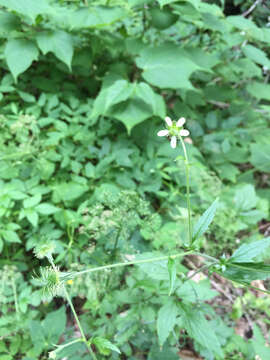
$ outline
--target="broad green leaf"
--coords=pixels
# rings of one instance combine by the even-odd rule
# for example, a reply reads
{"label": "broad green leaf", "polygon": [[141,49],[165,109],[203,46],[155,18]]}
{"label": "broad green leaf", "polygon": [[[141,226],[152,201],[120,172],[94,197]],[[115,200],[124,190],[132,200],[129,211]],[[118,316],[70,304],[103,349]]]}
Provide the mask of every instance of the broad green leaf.
{"label": "broad green leaf", "polygon": [[264,239],[246,244],[241,245],[232,255],[230,258],[230,262],[238,262],[236,263],[244,262],[248,262],[252,261],[252,259],[261,254],[270,246],[270,237]]}
{"label": "broad green leaf", "polygon": [[36,208],[37,212],[43,215],[50,215],[55,213],[59,211],[60,209],[49,203],[43,203],[36,206]]}
{"label": "broad green leaf", "polygon": [[[255,168],[261,171],[266,172],[270,172],[270,144],[252,144],[251,147],[251,157],[250,161]],[[270,90],[270,85],[269,87],[269,92]],[[270,101],[270,96],[269,99]]]}
{"label": "broad green leaf", "polygon": [[211,205],[203,214],[195,225],[193,230],[193,234],[192,236],[193,242],[198,238],[202,236],[208,228],[212,221],[215,215],[218,205],[218,199],[216,199]]}
{"label": "broad green leaf", "polygon": [[18,30],[20,22],[19,21],[18,17],[13,14],[9,13],[0,13],[0,33],[5,35],[13,31]]}
{"label": "broad green leaf", "polygon": [[39,320],[33,320],[29,322],[29,327],[31,339],[33,343],[34,347],[39,347],[43,348],[43,346],[46,340],[45,339],[44,330]]}
{"label": "broad green leaf", "polygon": [[[161,261],[157,261],[141,263],[137,265],[147,276],[153,279],[158,280],[165,280],[169,282],[169,275],[167,265],[167,260],[163,260]],[[144,253],[137,256],[136,255],[136,260],[144,260],[149,259],[160,256],[160,253]]]}
{"label": "broad green leaf", "polygon": [[168,345],[170,344],[165,343],[165,344],[161,349],[159,345],[155,343],[154,343],[149,354],[147,358],[147,360],[181,360],[178,355],[175,347]]}
{"label": "broad green leaf", "polygon": [[1,233],[2,238],[6,241],[10,243],[21,243],[21,241],[19,237],[15,231],[7,230],[2,230]]}
{"label": "broad green leaf", "polygon": [[213,299],[214,297],[218,295],[217,291],[211,289],[210,283],[208,279],[204,279],[197,283],[192,280],[186,281],[183,283],[178,287],[177,286],[176,292],[177,296],[184,302],[189,303],[194,303],[200,301],[205,301]]}
{"label": "broad green leaf", "polygon": [[38,59],[38,50],[34,42],[24,39],[10,39],[7,43],[4,52],[7,64],[16,82],[18,76],[30,67],[33,61]]}
{"label": "broad green leaf", "polygon": [[55,30],[53,31],[47,31],[39,32],[36,37],[38,45],[42,52],[45,56],[48,52],[52,52],[57,58],[65,63],[71,71],[71,64],[74,50],[73,45],[73,37],[68,33],[64,31],[60,30]]}
{"label": "broad green leaf", "polygon": [[40,203],[42,197],[41,194],[37,194],[37,195],[28,198],[23,201],[23,206],[26,208],[31,208],[36,206],[36,205]]}
{"label": "broad green leaf", "polygon": [[122,122],[126,128],[129,135],[133,127],[138,124],[142,122],[153,115],[151,108],[140,99],[134,98],[135,99],[130,99],[120,104],[115,105],[111,114],[115,118]]}
{"label": "broad green leaf", "polygon": [[88,186],[80,184],[73,182],[67,182],[69,183],[64,183],[56,184],[52,186],[53,192],[53,197],[52,197],[54,202],[65,201],[70,201],[74,200],[78,198],[88,190]]}
{"label": "broad green leaf", "polygon": [[253,81],[247,85],[247,91],[253,96],[258,99],[262,99],[269,100],[270,102],[270,85],[268,84],[257,82]]}
{"label": "broad green leaf", "polygon": [[39,218],[38,213],[32,208],[26,208],[25,211],[25,215],[29,222],[35,227],[37,226]]}
{"label": "broad green leaf", "polygon": [[[102,353],[106,350],[108,349],[116,352],[120,354],[121,353],[118,347],[112,343],[108,340],[104,338],[100,337],[94,337],[91,342],[96,346],[97,346],[98,350]],[[106,355],[106,352],[105,353]]]}
{"label": "broad green leaf", "polygon": [[129,83],[125,80],[117,80],[114,84],[101,90],[99,94],[94,103],[93,108],[92,115],[93,117],[98,116],[102,114],[105,115],[108,109],[113,105],[117,104],[126,100],[129,98],[133,90],[133,88],[130,83]]}
{"label": "broad green leaf", "polygon": [[169,258],[167,266],[168,266],[169,277],[170,281],[169,292],[169,296],[171,295],[174,289],[176,278],[176,266],[175,259],[171,258]]}
{"label": "broad green leaf", "polygon": [[141,52],[139,57],[136,62],[138,67],[143,70],[143,78],[150,83],[161,88],[184,89],[193,89],[193,87],[189,80],[189,78],[193,72],[202,68],[193,62],[185,51],[178,46],[169,44],[171,45],[164,45],[152,48],[150,47],[146,48]]}
{"label": "broad green leaf", "polygon": [[141,83],[136,84],[135,90],[137,97],[144,101],[146,103],[150,105],[154,114],[156,113],[156,98],[155,93],[149,85],[145,83],[141,82]]}
{"label": "broad green leaf", "polygon": [[158,313],[157,324],[157,330],[159,342],[160,346],[163,346],[164,343],[175,326],[178,313],[179,313],[177,305],[171,300],[168,300],[166,304],[162,306]]}
{"label": "broad green leaf", "polygon": [[25,0],[21,1],[15,0],[0,0],[0,5],[3,6],[7,7],[9,9],[19,13],[23,15],[28,16],[34,21],[37,15],[46,13],[49,9],[49,5],[47,1],[45,0]]}
{"label": "broad green leaf", "polygon": [[200,310],[193,307],[182,306],[181,308],[183,312],[184,321],[185,327],[190,337],[191,337],[201,345],[223,359],[224,357],[219,341],[216,335],[214,330],[206,319],[204,315]]}
{"label": "broad green leaf", "polygon": [[89,6],[89,8],[84,7],[74,12],[74,11],[70,12],[68,17],[64,19],[66,24],[73,29],[96,28],[100,28],[105,27],[123,18],[124,19],[127,15],[126,11],[122,8],[114,6],[110,7],[102,6]]}

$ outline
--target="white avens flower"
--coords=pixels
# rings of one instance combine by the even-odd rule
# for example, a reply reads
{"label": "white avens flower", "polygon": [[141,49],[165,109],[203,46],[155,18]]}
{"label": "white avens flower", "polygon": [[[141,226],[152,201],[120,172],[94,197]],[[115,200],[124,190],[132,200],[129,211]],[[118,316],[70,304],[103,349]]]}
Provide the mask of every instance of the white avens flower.
{"label": "white avens flower", "polygon": [[176,148],[177,143],[177,139],[180,139],[180,137],[189,135],[189,131],[185,129],[183,129],[183,126],[186,121],[184,117],[180,117],[178,121],[172,121],[170,117],[165,117],[165,121],[168,129],[162,130],[161,130],[156,134],[161,137],[166,136],[170,138],[170,144],[172,148]]}

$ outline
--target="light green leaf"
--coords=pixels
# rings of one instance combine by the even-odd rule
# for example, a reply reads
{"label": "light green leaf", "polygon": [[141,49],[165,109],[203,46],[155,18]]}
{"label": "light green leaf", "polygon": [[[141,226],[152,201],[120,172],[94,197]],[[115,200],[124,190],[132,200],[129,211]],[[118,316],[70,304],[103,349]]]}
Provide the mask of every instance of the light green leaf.
{"label": "light green leaf", "polygon": [[176,278],[176,264],[175,259],[171,258],[169,258],[167,266],[168,266],[169,277],[170,281],[169,293],[169,297],[171,295],[174,289]]}
{"label": "light green leaf", "polygon": [[136,98],[134,98],[122,103],[115,106],[111,114],[115,118],[122,122],[125,126],[129,135],[133,127],[138,124],[142,122],[153,115],[150,107],[141,100]]}
{"label": "light green leaf", "polygon": [[262,99],[269,100],[270,102],[270,86],[269,84],[261,83],[253,81],[247,85],[247,91],[253,96],[258,99]]}
{"label": "light green leaf", "polygon": [[5,48],[5,52],[4,52],[7,64],[16,82],[18,76],[30,67],[33,61],[38,59],[38,50],[34,42],[24,39],[10,39],[7,43]]}
{"label": "light green leaf", "polygon": [[268,58],[264,52],[258,48],[254,46],[248,44],[242,48],[243,53],[249,58],[255,62],[264,66],[267,66],[269,69],[270,67],[270,62]]}
{"label": "light green leaf", "polygon": [[7,230],[2,230],[1,232],[1,236],[2,236],[4,240],[10,243],[21,243],[21,241],[19,237],[15,231]]}
{"label": "light green leaf", "polygon": [[42,196],[39,194],[36,195],[32,197],[30,197],[24,200],[23,203],[24,208],[31,208],[35,206],[40,203]]}
{"label": "light green leaf", "polygon": [[39,211],[37,212],[43,215],[50,215],[55,213],[59,211],[60,209],[51,204],[47,203],[43,203],[36,206],[36,210]]}
{"label": "light green leaf", "polygon": [[193,231],[192,240],[193,242],[198,238],[202,236],[208,228],[212,221],[215,215],[218,205],[218,199],[216,199],[211,205],[203,214],[195,225]]}
{"label": "light green leaf", "polygon": [[[266,172],[270,172],[270,144],[252,144],[251,147],[251,157],[250,161],[255,168],[261,171]],[[270,85],[269,87],[269,92],[270,90]],[[270,101],[270,96],[269,99]]]}
{"label": "light green leaf", "polygon": [[42,325],[44,329],[44,334],[46,338],[47,338],[49,343],[57,343],[59,339],[59,338],[64,332],[66,325],[66,311],[64,306],[62,306],[62,307],[55,311],[49,313],[44,320],[42,324]]}
{"label": "light green leaf", "polygon": [[157,324],[157,330],[159,342],[160,346],[163,346],[164,343],[175,326],[178,313],[178,308],[176,304],[171,300],[168,300],[166,304],[162,306],[158,313]]}
{"label": "light green leaf", "polygon": [[245,262],[252,262],[252,259],[261,254],[270,246],[270,237],[264,239],[246,244],[241,245],[233,254],[230,258],[230,262],[238,262],[236,263]]}
{"label": "light green leaf", "polygon": [[54,31],[44,31],[37,34],[37,43],[43,54],[47,54],[48,52],[52,52],[57,58],[65,63],[71,71],[71,64],[74,50],[73,45],[73,37],[68,33],[64,31],[60,30],[56,30]]}
{"label": "light green leaf", "polygon": [[96,345],[100,352],[103,353],[104,350],[108,349],[116,352],[120,354],[121,353],[118,347],[112,343],[108,340],[104,338],[100,337],[94,337],[91,342],[95,345]]}
{"label": "light green leaf", "polygon": [[27,208],[26,210],[25,208],[25,215],[29,222],[35,227],[37,226],[39,218],[38,214],[35,210],[31,208]]}
{"label": "light green leaf", "polygon": [[108,109],[113,105],[117,104],[126,100],[129,98],[133,90],[133,86],[125,80],[118,80],[110,86],[102,89],[99,94],[94,103],[93,107],[92,116],[98,116],[102,114],[105,115]]}
{"label": "light green leaf", "polygon": [[149,85],[145,83],[142,82],[137,84],[135,89],[137,97],[144,101],[146,103],[150,105],[152,109],[153,113],[156,113],[156,100],[155,93]]}
{"label": "light green leaf", "polygon": [[[153,279],[158,280],[165,280],[169,282],[169,275],[167,265],[167,260],[161,260],[163,261],[158,261],[142,263],[137,265],[147,276]],[[136,255],[136,260],[140,260],[149,259],[156,257],[160,255],[160,253],[144,253],[137,256]]]}
{"label": "light green leaf", "polygon": [[143,70],[143,78],[150,83],[161,88],[184,89],[193,89],[193,87],[189,80],[190,76],[195,70],[203,69],[193,62],[185,51],[178,46],[170,44],[152,48],[152,47],[145,48],[140,54],[140,55],[136,62],[138,67]]}
{"label": "light green leaf", "polygon": [[254,186],[250,184],[247,184],[242,186],[236,190],[236,194],[234,198],[234,201],[236,205],[236,207],[242,211],[246,211],[250,210],[256,206],[258,200],[256,194]]}
{"label": "light green leaf", "polygon": [[65,23],[73,29],[94,28],[100,28],[105,27],[123,18],[127,15],[126,11],[122,8],[114,6],[110,7],[102,6],[92,6],[88,8],[85,7],[78,10],[74,12],[74,11],[70,12],[69,16],[65,19]]}
{"label": "light green leaf", "polygon": [[0,5],[26,16],[28,16],[34,21],[37,15],[46,13],[49,9],[48,1],[44,0],[25,0],[21,1],[15,0],[0,0]]}
{"label": "light green leaf", "polygon": [[74,182],[70,182],[68,183],[64,183],[56,184],[52,186],[53,190],[53,197],[52,197],[54,202],[65,201],[70,201],[74,200],[78,198],[88,190],[88,186],[80,184]]}

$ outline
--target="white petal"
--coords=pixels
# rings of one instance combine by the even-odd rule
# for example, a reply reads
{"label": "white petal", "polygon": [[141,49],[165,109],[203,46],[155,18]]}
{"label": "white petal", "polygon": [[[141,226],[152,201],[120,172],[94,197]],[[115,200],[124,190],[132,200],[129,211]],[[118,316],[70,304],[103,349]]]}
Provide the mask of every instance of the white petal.
{"label": "white petal", "polygon": [[170,128],[172,125],[172,121],[170,117],[165,117],[165,121]]}
{"label": "white petal", "polygon": [[186,121],[184,117],[182,117],[177,121],[176,126],[178,127],[182,127]]}
{"label": "white petal", "polygon": [[180,135],[183,136],[188,136],[189,135],[189,131],[185,129],[181,129],[183,130],[180,130]]}
{"label": "white petal", "polygon": [[163,136],[167,136],[169,133],[169,131],[167,130],[161,130],[156,134],[161,137]]}
{"label": "white petal", "polygon": [[171,139],[171,140],[170,144],[172,148],[176,148],[177,140],[176,136],[173,136]]}

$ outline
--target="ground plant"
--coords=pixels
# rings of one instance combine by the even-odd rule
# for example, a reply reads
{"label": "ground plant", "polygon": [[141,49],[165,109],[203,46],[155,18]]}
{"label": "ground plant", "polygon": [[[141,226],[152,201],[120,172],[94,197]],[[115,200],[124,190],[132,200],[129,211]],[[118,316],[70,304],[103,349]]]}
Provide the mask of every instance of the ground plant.
{"label": "ground plant", "polygon": [[94,360],[111,359],[149,360],[226,359],[268,360],[270,356],[269,337],[270,220],[269,215],[270,193],[270,84],[270,7],[267,1],[215,0],[0,0],[1,75],[0,84],[0,217],[0,360],[90,359]]}

